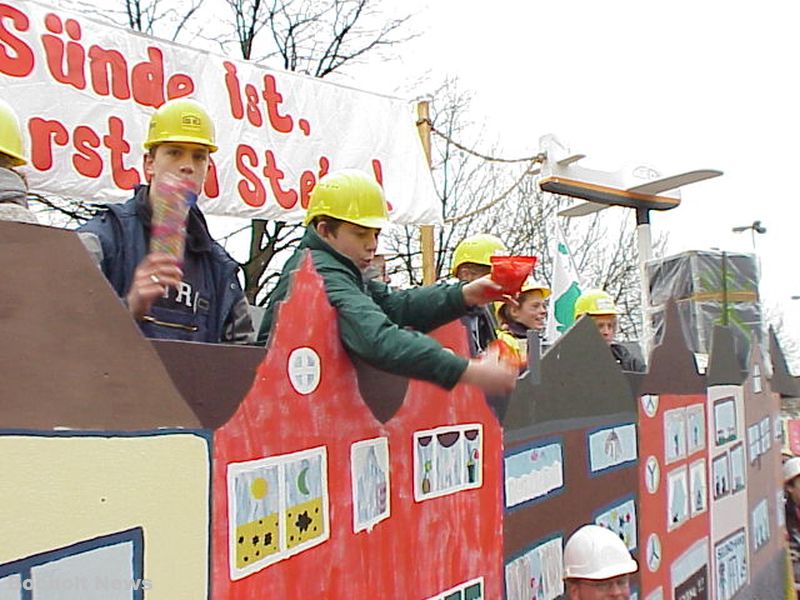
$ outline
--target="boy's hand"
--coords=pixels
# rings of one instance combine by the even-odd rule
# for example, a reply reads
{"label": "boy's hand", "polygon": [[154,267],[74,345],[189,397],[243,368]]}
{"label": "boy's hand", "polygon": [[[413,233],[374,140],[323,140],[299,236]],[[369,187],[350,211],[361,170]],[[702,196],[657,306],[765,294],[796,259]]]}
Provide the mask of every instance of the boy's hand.
{"label": "boy's hand", "polygon": [[495,301],[506,301],[517,302],[514,298],[503,293],[503,288],[495,282],[487,275],[464,285],[462,289],[465,304],[469,306],[482,305]]}
{"label": "boy's hand", "polygon": [[479,386],[485,393],[496,395],[506,395],[511,393],[516,386],[518,370],[510,364],[500,360],[497,352],[485,353],[482,358],[470,360],[466,369],[460,378],[459,382]]}
{"label": "boy's hand", "polygon": [[177,263],[177,259],[171,255],[163,253],[151,253],[146,256],[136,268],[129,292],[126,297],[126,301],[129,311],[135,320],[140,320],[149,311],[152,305],[158,298],[163,296],[167,288],[178,286],[182,280],[182,272]]}

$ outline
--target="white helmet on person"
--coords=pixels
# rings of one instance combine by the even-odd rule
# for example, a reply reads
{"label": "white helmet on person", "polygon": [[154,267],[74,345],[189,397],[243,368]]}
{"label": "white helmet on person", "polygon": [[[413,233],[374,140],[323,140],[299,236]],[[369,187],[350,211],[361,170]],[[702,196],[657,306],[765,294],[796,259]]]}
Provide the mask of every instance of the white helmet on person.
{"label": "white helmet on person", "polygon": [[613,531],[597,525],[585,525],[577,530],[568,540],[564,549],[564,579],[604,580],[634,573],[639,569],[636,562],[631,556],[624,542]]}
{"label": "white helmet on person", "polygon": [[783,465],[783,479],[784,483],[787,483],[799,475],[800,475],[800,457],[792,457],[787,460]]}

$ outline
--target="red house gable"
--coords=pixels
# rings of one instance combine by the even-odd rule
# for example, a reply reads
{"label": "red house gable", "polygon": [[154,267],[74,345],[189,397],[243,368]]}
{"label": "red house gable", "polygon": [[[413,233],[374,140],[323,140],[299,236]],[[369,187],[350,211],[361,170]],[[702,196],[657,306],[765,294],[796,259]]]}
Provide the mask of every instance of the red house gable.
{"label": "red house gable", "polygon": [[[327,302],[322,282],[307,256],[293,278],[290,295],[279,309],[270,344],[252,388],[232,418],[215,432],[213,447],[212,598],[370,598],[381,592],[389,597],[436,598],[460,589],[465,599],[502,597],[501,430],[479,389],[458,385],[451,393],[425,382],[411,381],[399,411],[385,423],[378,421],[362,399],[354,366],[339,341],[335,310]],[[434,332],[437,339],[461,355],[467,352],[464,328],[456,322]]]}

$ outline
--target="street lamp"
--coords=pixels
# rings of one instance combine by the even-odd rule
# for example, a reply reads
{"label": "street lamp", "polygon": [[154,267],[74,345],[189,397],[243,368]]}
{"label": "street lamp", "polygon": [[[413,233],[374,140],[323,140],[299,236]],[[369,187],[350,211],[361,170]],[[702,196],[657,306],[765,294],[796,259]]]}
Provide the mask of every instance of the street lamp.
{"label": "street lamp", "polygon": [[755,233],[762,234],[766,233],[767,229],[762,225],[760,220],[756,220],[750,225],[733,227],[732,231],[736,233],[743,232],[751,229],[751,236],[753,248],[755,251]]}

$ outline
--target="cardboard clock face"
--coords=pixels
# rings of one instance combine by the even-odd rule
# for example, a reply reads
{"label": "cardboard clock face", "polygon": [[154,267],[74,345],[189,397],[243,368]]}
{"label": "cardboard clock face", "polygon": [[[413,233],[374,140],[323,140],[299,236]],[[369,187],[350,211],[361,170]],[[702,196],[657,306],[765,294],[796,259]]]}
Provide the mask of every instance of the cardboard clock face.
{"label": "cardboard clock face", "polygon": [[647,538],[646,551],[646,560],[648,568],[651,572],[656,572],[660,566],[661,560],[661,554],[662,552],[660,540],[657,534],[653,533]]}
{"label": "cardboard clock face", "polygon": [[641,398],[641,402],[644,413],[650,418],[654,417],[657,412],[659,403],[659,397],[656,395],[643,395]]}
{"label": "cardboard clock face", "polygon": [[658,491],[660,478],[660,467],[657,458],[651,455],[647,459],[645,469],[645,482],[647,490],[650,494],[654,494]]}
{"label": "cardboard clock face", "polygon": [[309,394],[316,390],[320,382],[321,376],[321,363],[320,358],[316,351],[309,347],[301,347],[293,350],[289,356],[287,368],[288,373],[291,384],[297,393],[305,395]]}

